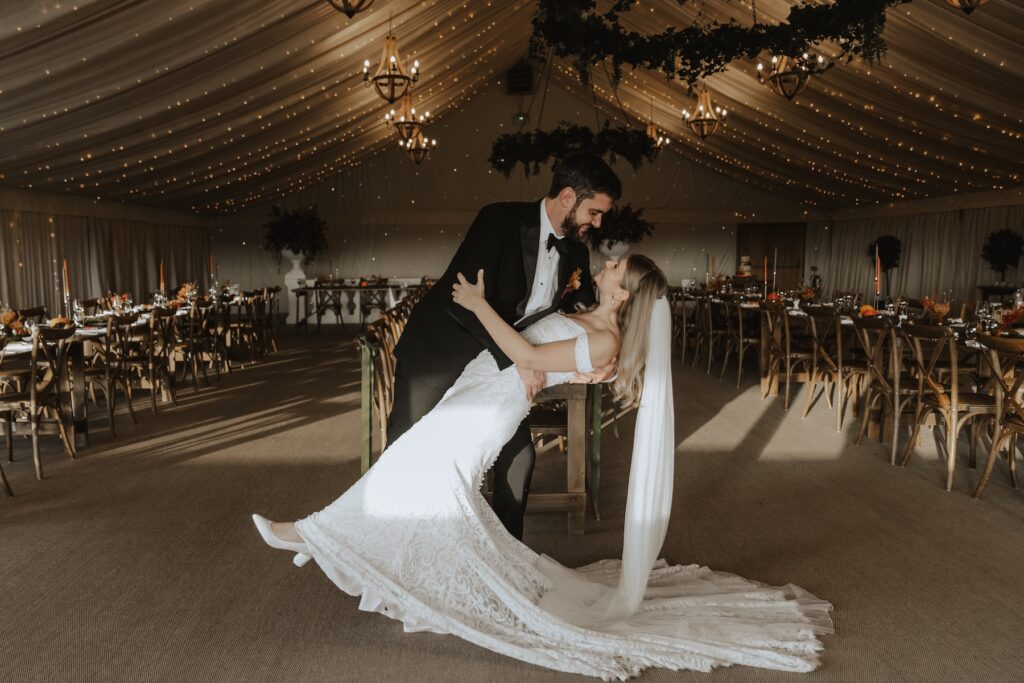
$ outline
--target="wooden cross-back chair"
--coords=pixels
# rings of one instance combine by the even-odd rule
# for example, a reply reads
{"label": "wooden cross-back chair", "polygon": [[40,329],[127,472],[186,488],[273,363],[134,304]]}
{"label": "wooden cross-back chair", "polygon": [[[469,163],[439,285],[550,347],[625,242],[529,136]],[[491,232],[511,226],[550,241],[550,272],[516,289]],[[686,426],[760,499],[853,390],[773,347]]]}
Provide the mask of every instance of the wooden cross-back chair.
{"label": "wooden cross-back chair", "polygon": [[[700,343],[707,355],[706,372],[710,374],[716,348],[723,346],[728,338],[727,321],[722,303],[713,299],[710,296],[702,300],[702,304],[699,310],[698,323],[700,330]],[[695,354],[695,364],[697,359],[697,354]]]}
{"label": "wooden cross-back chair", "polygon": [[694,299],[686,294],[680,289],[674,289],[669,291],[669,296],[673,320],[673,347],[679,349],[681,363],[685,363],[687,350],[692,338],[696,337],[697,327],[694,323],[691,304],[695,304]]}
{"label": "wooden cross-back chair", "polygon": [[156,398],[158,390],[175,405],[177,405],[173,379],[174,357],[177,335],[177,318],[175,310],[159,307],[152,308],[149,324],[149,343],[146,349],[146,363],[143,370],[146,374],[150,387],[151,399],[151,408],[154,416],[157,416],[157,402]]}
{"label": "wooden cross-back chair", "polygon": [[[9,381],[5,381],[5,375],[3,375],[4,350],[8,342],[9,337],[5,335],[0,335],[0,395],[8,388]],[[1,463],[0,465],[0,483],[3,487],[6,495],[9,497],[14,495]],[[7,419],[3,419],[3,423],[6,439],[10,442],[12,435],[9,431],[10,425]]]}
{"label": "wooden cross-back chair", "polygon": [[102,309],[105,303],[104,298],[91,298],[80,301],[79,304],[82,308],[84,313],[87,315],[94,315]]}
{"label": "wooden cross-back chair", "polygon": [[[994,396],[976,391],[962,391],[960,386],[959,355],[953,330],[947,326],[934,326],[906,323],[901,330],[909,347],[913,370],[917,378],[917,389],[915,397],[915,414],[913,432],[902,457],[901,466],[908,463],[916,445],[922,424],[929,412],[940,416],[940,426],[945,428],[946,460],[947,470],[945,488],[951,491],[953,479],[959,433],[969,422],[971,426],[970,465],[974,466],[981,421],[990,422],[995,419],[996,407]],[[948,372],[944,372],[939,362],[948,358]]]}
{"label": "wooden cross-back chair", "polygon": [[279,297],[281,290],[281,286],[275,286],[264,290],[266,298],[267,324],[267,352],[276,352],[278,349],[277,341],[278,337],[278,323],[277,316],[279,304]]}
{"label": "wooden cross-back chair", "polygon": [[24,321],[32,321],[36,323],[41,323],[46,322],[49,318],[48,309],[44,306],[40,306],[18,310],[17,312]]}
{"label": "wooden cross-back chair", "polygon": [[862,418],[856,443],[860,444],[867,432],[871,410],[882,401],[888,406],[892,422],[890,464],[896,464],[900,423],[902,414],[913,401],[917,393],[911,377],[903,370],[902,350],[893,320],[887,317],[869,317],[853,316],[853,322],[856,330],[858,342],[865,355],[867,369]]}
{"label": "wooden cross-back chair", "polygon": [[999,337],[978,333],[978,341],[985,350],[996,383],[997,401],[996,427],[983,473],[974,492],[974,497],[980,497],[986,488],[1000,450],[1004,445],[1008,447],[1008,464],[1011,483],[1016,488],[1020,488],[1016,470],[1016,455],[1018,436],[1024,434],[1024,401],[1021,396],[1024,389],[1024,339],[1019,338]]}
{"label": "wooden cross-back chair", "polygon": [[193,303],[188,315],[179,320],[179,332],[176,353],[181,358],[185,374],[190,373],[194,392],[198,392],[198,374],[202,372],[204,383],[209,387],[209,380],[206,365],[213,363],[219,381],[220,375],[220,343],[218,337],[219,320],[214,317],[215,309],[213,302],[202,300],[198,300]]}
{"label": "wooden cross-back chair", "polygon": [[[791,394],[791,385],[793,374],[801,367],[807,372],[814,357],[811,350],[794,343],[794,337],[789,314],[782,302],[759,302],[762,318],[762,324],[766,326],[766,333],[764,337],[767,341],[767,374],[769,378],[785,376],[784,408],[788,410]],[[770,379],[766,384],[762,398],[766,398],[774,381]]]}
{"label": "wooden cross-back chair", "polygon": [[733,327],[734,323],[732,318],[730,304],[739,300],[739,295],[723,294],[711,302],[712,326],[720,331],[718,344],[722,350],[722,364],[719,376],[720,380],[724,376],[730,356],[734,350],[738,353]]}
{"label": "wooden cross-back chair", "polygon": [[30,373],[29,360],[21,356],[14,358],[5,358],[3,350],[11,338],[6,335],[0,335],[0,394],[9,391],[19,391],[23,386]]}
{"label": "wooden cross-back chair", "polygon": [[387,423],[393,401],[394,381],[394,361],[393,354],[388,352],[390,336],[387,323],[383,318],[368,325],[364,334],[356,337],[355,342],[360,354],[362,369],[361,382],[362,428],[363,438],[361,452],[361,465],[364,472],[372,465],[372,443],[375,421],[382,451],[387,447]]}
{"label": "wooden cross-back chair", "polygon": [[686,322],[688,330],[688,336],[693,337],[693,358],[691,362],[691,367],[696,367],[703,349],[706,336],[706,326],[703,321],[705,314],[705,308],[707,307],[710,297],[706,294],[698,294],[693,295],[694,305],[692,309],[687,310],[687,318]]}
{"label": "wooden cross-back chair", "polygon": [[0,394],[0,413],[6,413],[5,433],[9,460],[13,462],[13,427],[16,413],[24,414],[30,425],[34,462],[37,479],[43,479],[43,473],[38,442],[44,414],[55,419],[56,431],[61,438],[68,456],[73,459],[76,453],[70,418],[70,409],[66,406],[68,366],[68,353],[73,340],[74,328],[37,328],[32,337],[30,372],[26,388],[20,391]]}
{"label": "wooden cross-back chair", "polygon": [[724,301],[727,323],[727,329],[729,337],[726,347],[726,356],[723,362],[722,376],[724,376],[730,350],[735,351],[737,356],[737,388],[742,383],[744,356],[749,349],[760,346],[759,330],[747,320],[746,311],[743,306],[742,297],[730,297]]}
{"label": "wooden cross-back chair", "polygon": [[[841,386],[838,354],[840,350],[838,340],[840,335],[838,314],[834,306],[806,304],[801,308],[807,316],[808,332],[811,343],[811,361],[803,417],[807,416],[815,400],[815,393],[819,384],[823,385],[818,397],[824,395],[830,410],[832,406],[832,391]],[[842,401],[841,390],[836,399]]]}
{"label": "wooden cross-back chair", "polygon": [[257,310],[261,307],[260,300],[261,290],[253,290],[242,293],[234,307],[234,316],[228,315],[228,344],[235,350],[239,364],[244,367],[245,361],[254,362],[259,354],[260,345],[257,318]]}
{"label": "wooden cross-back chair", "polygon": [[85,370],[86,385],[95,403],[95,388],[100,388],[104,395],[108,422],[112,435],[116,435],[114,415],[117,400],[118,388],[124,393],[128,407],[128,411],[133,423],[137,423],[132,402],[131,375],[132,359],[136,352],[138,342],[133,335],[133,327],[138,319],[139,315],[133,313],[125,315],[113,315],[108,318],[105,334],[92,342],[95,350],[92,366]]}

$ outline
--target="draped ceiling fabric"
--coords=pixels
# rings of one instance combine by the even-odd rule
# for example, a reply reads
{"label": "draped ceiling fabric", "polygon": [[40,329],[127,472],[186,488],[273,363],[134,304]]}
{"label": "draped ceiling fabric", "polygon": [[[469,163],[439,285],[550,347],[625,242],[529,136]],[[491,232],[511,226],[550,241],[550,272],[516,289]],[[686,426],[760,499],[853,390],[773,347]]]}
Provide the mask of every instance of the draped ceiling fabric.
{"label": "draped ceiling fabric", "polygon": [[[416,105],[444,117],[526,54],[534,5],[532,1],[382,0],[350,20],[321,0],[80,0],[76,3],[8,2],[0,13],[0,184],[202,211],[230,211],[296,192],[344,165],[356,164],[394,142],[381,122],[385,103],[360,81],[364,58],[375,66],[390,23],[403,55],[421,60],[422,78],[415,91]],[[707,80],[715,101],[731,110],[726,127],[701,144],[683,126],[679,111],[693,102],[683,85],[646,70],[629,71],[615,94],[597,69],[593,96],[561,61],[552,75],[616,111],[616,93],[629,115],[646,120],[653,97],[654,121],[675,140],[674,152],[742,180],[824,209],[1024,185],[1024,138],[1019,93],[1024,91],[1024,6],[1015,0],[992,0],[968,17],[939,0],[918,0],[889,11],[886,32],[890,52],[881,66],[855,62],[837,66],[790,103],[756,82],[754,62],[738,62]],[[650,33],[696,21],[751,21],[751,7],[741,0],[705,0],[701,2],[643,2],[625,17],[626,26]],[[759,21],[780,21],[787,15],[791,0],[759,0]]]}
{"label": "draped ceiling fabric", "polygon": [[[160,249],[175,254],[167,280],[206,277],[204,231],[216,223],[211,244],[226,246],[246,287],[277,283],[280,273],[258,247],[258,228],[270,202],[312,200],[330,217],[334,268],[344,263],[344,275],[386,272],[410,259],[409,275],[436,274],[476,203],[426,217],[447,207],[403,207],[401,215],[371,207],[351,216],[360,174],[384,189],[398,187],[398,176],[377,180],[372,172],[390,155],[398,167],[392,134],[381,121],[388,107],[361,79],[364,58],[375,68],[390,25],[404,57],[420,59],[422,76],[413,93],[417,109],[432,111],[440,149],[420,168],[418,188],[467,187],[461,176],[450,175],[445,148],[479,147],[461,170],[483,175],[488,144],[499,132],[482,126],[472,132],[456,113],[499,85],[505,71],[527,53],[534,0],[381,0],[350,20],[321,0],[79,0],[67,3],[22,1],[0,4],[0,185],[127,208],[118,216],[78,211],[51,199],[34,209],[1,202],[5,231],[0,234],[0,295],[27,305],[42,297],[51,304],[53,259],[78,253],[71,278],[85,297],[118,287],[140,294],[152,288]],[[730,110],[725,126],[702,143],[685,128],[679,113],[695,102],[685,85],[646,70],[627,71],[616,89],[601,68],[593,70],[593,87],[583,85],[565,61],[553,62],[550,89],[572,93],[582,123],[613,118],[641,127],[649,117],[673,139],[668,151],[634,178],[638,186],[661,186],[653,198],[638,192],[634,199],[661,228],[650,244],[669,259],[672,278],[700,276],[712,255],[724,266],[735,258],[733,232],[736,221],[766,220],[775,205],[789,204],[812,223],[807,234],[808,263],[817,262],[837,286],[869,288],[861,252],[880,233],[904,235],[905,272],[894,275],[894,290],[911,294],[940,293],[943,286],[969,298],[972,285],[995,279],[977,256],[986,232],[1003,227],[1023,230],[1021,210],[1000,206],[847,214],[847,210],[948,195],[1003,190],[1024,186],[1024,59],[1024,4],[1013,0],[992,0],[968,17],[939,0],[914,0],[887,13],[888,55],[878,66],[854,60],[818,77],[791,103],[757,83],[755,61],[740,61],[707,80],[714,102]],[[623,17],[625,26],[648,34],[696,22],[752,22],[749,0],[643,1]],[[744,187],[732,220],[721,218],[718,204],[705,216],[661,182],[668,177],[691,186],[701,177],[731,178],[701,195],[710,203]],[[379,229],[404,226],[431,241],[434,256],[380,239]],[[759,0],[755,6],[761,22],[784,20],[793,0]],[[535,197],[535,189],[490,183],[479,199]],[[179,217],[146,215],[148,206],[213,215],[200,225]],[[133,230],[148,234],[136,267],[114,253],[134,243]],[[542,127],[554,126],[551,97],[532,100],[530,127],[537,124],[542,101],[548,100]],[[956,263],[945,261],[949,243],[963,246]],[[160,230],[176,235],[172,244],[160,242]],[[334,183],[347,190],[332,198]]]}

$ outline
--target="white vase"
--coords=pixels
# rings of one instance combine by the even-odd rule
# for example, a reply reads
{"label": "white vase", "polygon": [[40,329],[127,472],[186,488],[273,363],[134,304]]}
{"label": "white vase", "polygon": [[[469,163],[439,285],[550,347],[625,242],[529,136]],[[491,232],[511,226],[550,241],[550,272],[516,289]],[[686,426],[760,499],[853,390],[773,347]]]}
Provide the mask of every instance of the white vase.
{"label": "white vase", "polygon": [[303,269],[303,255],[295,253],[289,250],[284,250],[281,252],[282,258],[289,260],[292,265],[291,269],[284,275],[284,286],[287,293],[287,311],[288,315],[287,320],[288,324],[294,324],[298,321],[299,315],[296,303],[296,297],[293,290],[305,283],[306,275]]}
{"label": "white vase", "polygon": [[599,244],[598,250],[609,259],[617,261],[621,259],[629,250],[631,245],[628,243],[620,241],[612,242],[604,241]]}

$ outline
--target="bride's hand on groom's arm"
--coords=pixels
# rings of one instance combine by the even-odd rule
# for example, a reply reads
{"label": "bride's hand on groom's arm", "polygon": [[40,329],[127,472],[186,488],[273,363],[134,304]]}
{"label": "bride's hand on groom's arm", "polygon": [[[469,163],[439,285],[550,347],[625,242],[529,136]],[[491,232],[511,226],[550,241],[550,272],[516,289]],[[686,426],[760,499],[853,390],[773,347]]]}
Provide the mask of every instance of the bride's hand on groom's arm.
{"label": "bride's hand on groom's arm", "polygon": [[458,283],[454,284],[452,293],[453,299],[456,303],[471,311],[475,312],[479,309],[481,305],[486,303],[484,285],[484,270],[480,269],[477,274],[477,278],[476,283],[469,283],[467,279],[460,273],[457,274]]}
{"label": "bride's hand on groom's arm", "polygon": [[613,357],[608,364],[591,372],[576,372],[569,383],[580,383],[589,384],[605,382],[613,377],[616,373],[616,366],[617,358]]}

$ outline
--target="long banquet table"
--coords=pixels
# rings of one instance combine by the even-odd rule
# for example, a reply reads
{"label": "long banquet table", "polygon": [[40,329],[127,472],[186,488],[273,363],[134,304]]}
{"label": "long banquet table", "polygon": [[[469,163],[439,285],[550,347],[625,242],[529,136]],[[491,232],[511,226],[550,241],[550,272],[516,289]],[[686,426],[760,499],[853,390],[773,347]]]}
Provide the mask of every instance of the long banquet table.
{"label": "long banquet table", "polygon": [[[68,351],[68,357],[70,362],[71,380],[70,400],[72,412],[72,419],[76,447],[88,444],[89,435],[86,405],[85,380],[85,358],[89,356],[91,343],[105,336],[107,332],[106,326],[87,326],[77,328]],[[0,353],[0,358],[22,357],[32,352],[32,341],[10,341]],[[149,316],[143,312],[136,324],[138,328],[148,324]],[[176,312],[176,316],[183,317],[189,314],[189,308],[183,307]],[[108,312],[96,318],[111,314]]]}

